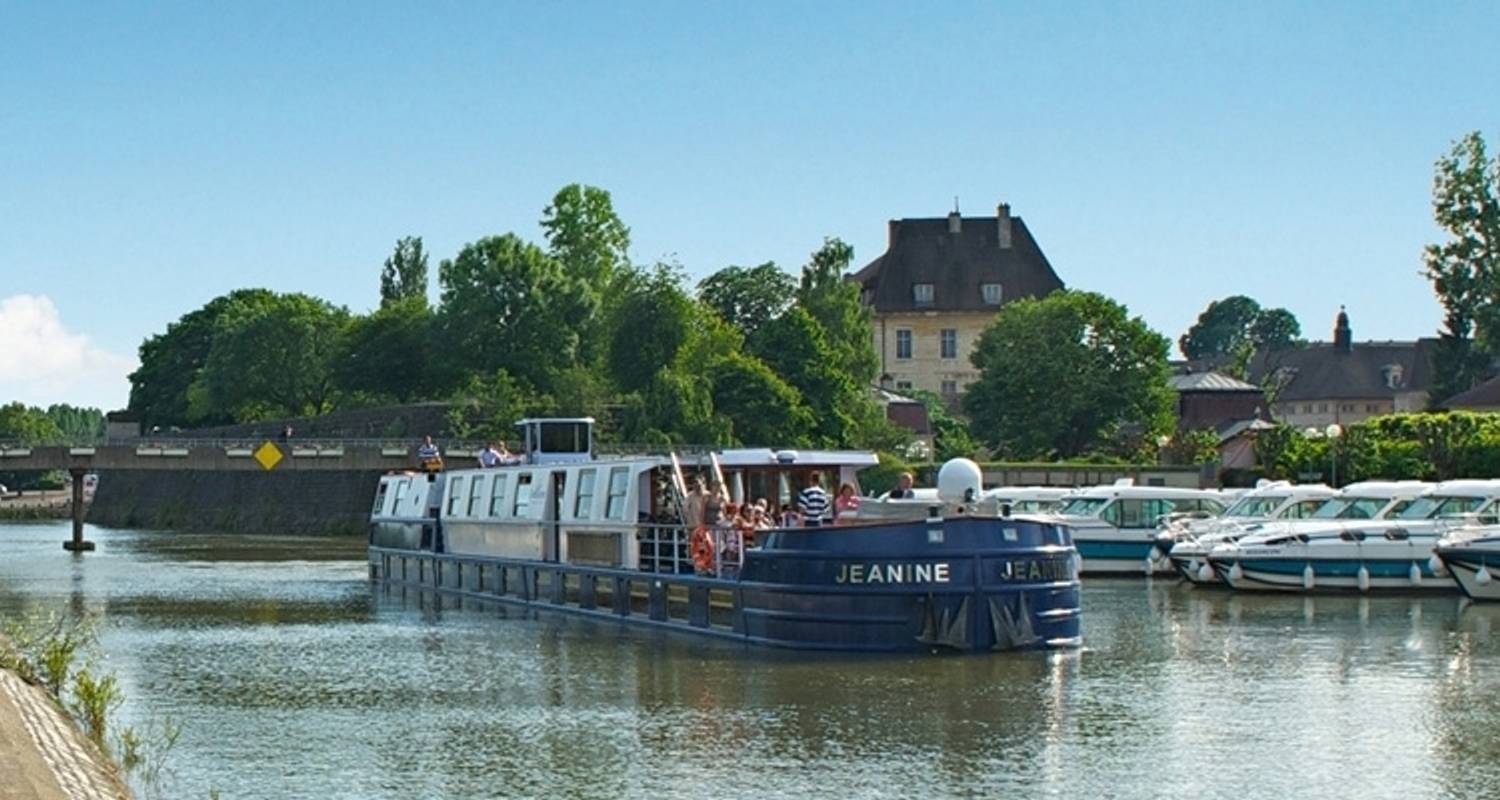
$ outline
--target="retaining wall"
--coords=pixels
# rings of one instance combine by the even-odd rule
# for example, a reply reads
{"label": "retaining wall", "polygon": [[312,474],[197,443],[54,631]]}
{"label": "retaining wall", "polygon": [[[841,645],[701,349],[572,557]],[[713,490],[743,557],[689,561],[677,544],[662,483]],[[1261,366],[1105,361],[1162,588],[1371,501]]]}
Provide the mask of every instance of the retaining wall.
{"label": "retaining wall", "polygon": [[87,519],[90,523],[108,527],[205,532],[292,535],[364,535],[381,471],[308,471],[238,472],[176,470],[149,471],[103,471]]}

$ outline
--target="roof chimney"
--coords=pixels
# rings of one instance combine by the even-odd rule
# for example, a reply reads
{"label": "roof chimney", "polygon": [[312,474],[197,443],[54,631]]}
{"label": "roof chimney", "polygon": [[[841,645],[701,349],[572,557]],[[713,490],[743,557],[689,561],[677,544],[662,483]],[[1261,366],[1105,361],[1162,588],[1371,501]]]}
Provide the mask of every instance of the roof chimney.
{"label": "roof chimney", "polygon": [[1010,249],[1012,245],[1012,222],[1009,205],[1005,203],[1000,203],[997,208],[997,244],[1002,249]]}
{"label": "roof chimney", "polygon": [[898,230],[900,224],[899,220],[893,219],[888,221],[888,248],[894,248]]}
{"label": "roof chimney", "polygon": [[959,234],[961,231],[961,217],[958,211],[955,210],[949,214],[947,218],[948,224],[948,232],[951,234]]}
{"label": "roof chimney", "polygon": [[1341,305],[1339,313],[1336,318],[1336,323],[1334,331],[1334,343],[1335,349],[1345,352],[1352,352],[1352,333],[1345,307]]}

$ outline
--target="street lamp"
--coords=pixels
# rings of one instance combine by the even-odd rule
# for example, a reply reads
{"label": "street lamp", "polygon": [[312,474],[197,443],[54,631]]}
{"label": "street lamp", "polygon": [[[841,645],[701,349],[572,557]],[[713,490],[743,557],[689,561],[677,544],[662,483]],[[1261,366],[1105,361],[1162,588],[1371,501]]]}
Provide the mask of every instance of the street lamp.
{"label": "street lamp", "polygon": [[1337,488],[1336,442],[1342,434],[1343,430],[1339,424],[1335,423],[1330,423],[1323,432],[1329,440],[1330,468],[1330,482],[1333,487]]}
{"label": "street lamp", "polygon": [[1156,437],[1155,442],[1157,446],[1157,462],[1159,466],[1164,463],[1164,451],[1172,439],[1168,436],[1163,434]]}

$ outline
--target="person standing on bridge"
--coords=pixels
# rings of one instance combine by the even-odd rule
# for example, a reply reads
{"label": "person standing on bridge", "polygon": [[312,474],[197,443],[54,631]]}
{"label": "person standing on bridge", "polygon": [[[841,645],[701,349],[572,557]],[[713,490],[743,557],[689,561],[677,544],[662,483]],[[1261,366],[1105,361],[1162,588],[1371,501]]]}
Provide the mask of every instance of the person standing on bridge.
{"label": "person standing on bridge", "polygon": [[431,472],[442,471],[443,463],[439,449],[430,435],[424,437],[424,442],[417,448],[417,458],[422,468]]}

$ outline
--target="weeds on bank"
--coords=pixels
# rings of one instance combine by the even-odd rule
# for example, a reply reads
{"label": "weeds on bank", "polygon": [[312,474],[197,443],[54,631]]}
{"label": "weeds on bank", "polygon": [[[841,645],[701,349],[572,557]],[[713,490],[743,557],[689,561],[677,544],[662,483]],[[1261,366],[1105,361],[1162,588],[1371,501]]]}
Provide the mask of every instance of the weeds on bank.
{"label": "weeds on bank", "polygon": [[63,618],[54,613],[25,620],[6,620],[0,628],[0,667],[13,671],[26,682],[42,687],[81,724],[86,735],[104,754],[116,760],[126,773],[137,777],[151,795],[160,792],[165,758],[180,737],[182,725],[169,718],[149,722],[144,733],[126,725],[111,739],[111,715],[125,700],[114,673],[98,670],[99,653],[95,619],[90,615]]}

